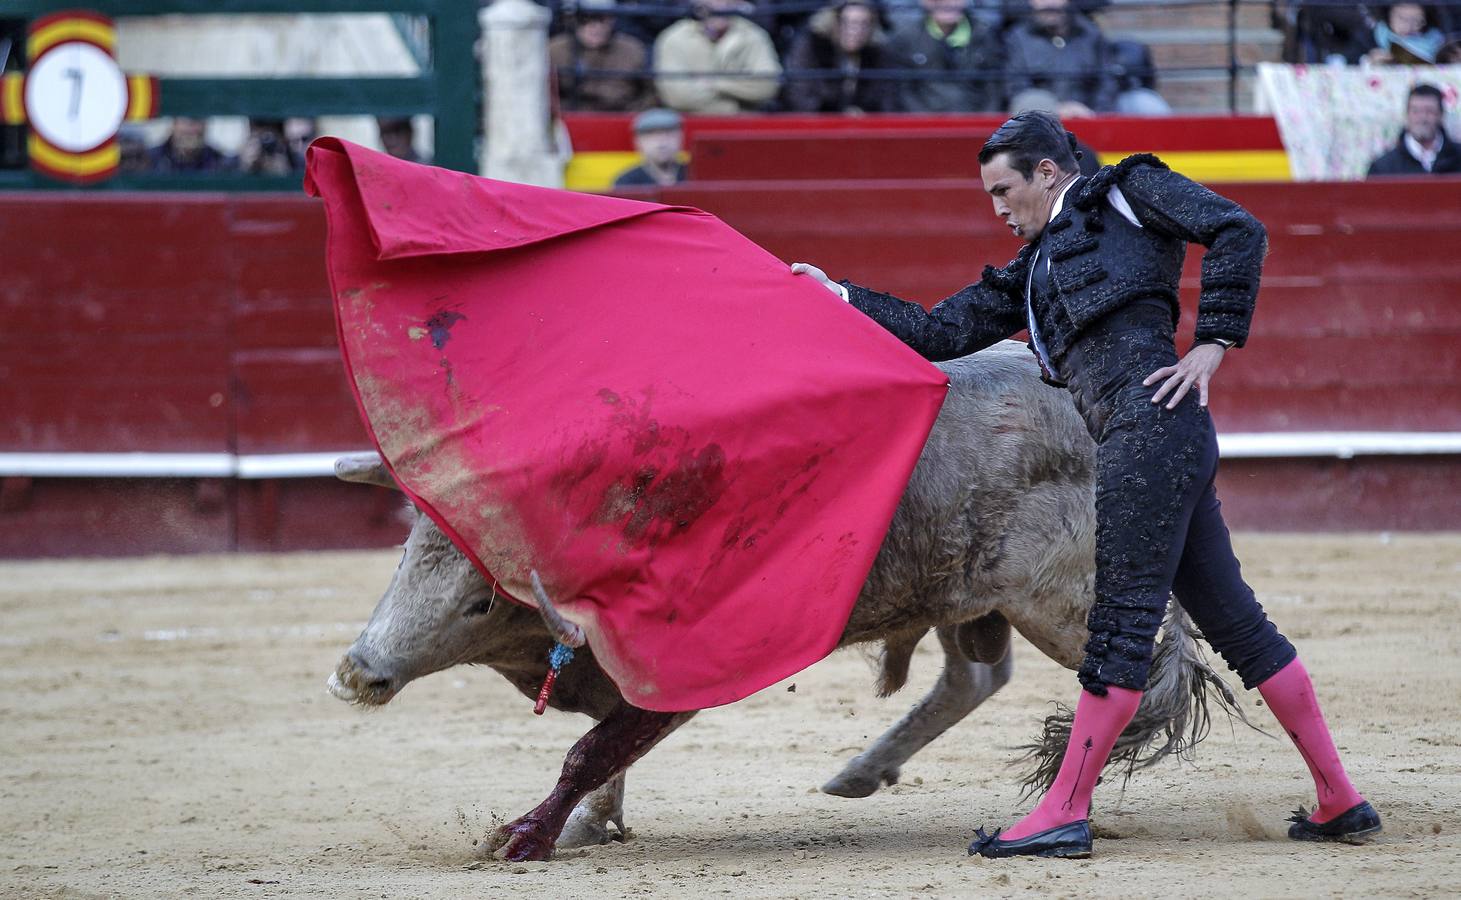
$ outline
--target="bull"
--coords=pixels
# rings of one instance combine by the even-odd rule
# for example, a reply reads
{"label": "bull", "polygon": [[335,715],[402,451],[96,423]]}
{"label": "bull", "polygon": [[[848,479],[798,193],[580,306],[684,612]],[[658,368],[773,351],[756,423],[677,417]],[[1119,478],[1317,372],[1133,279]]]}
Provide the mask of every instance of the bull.
{"label": "bull", "polygon": [[[1094,590],[1094,445],[1067,396],[1040,383],[1033,360],[1021,346],[1008,342],[975,355],[939,364],[951,386],[838,645],[882,642],[877,690],[884,697],[904,686],[915,646],[933,630],[944,654],[944,671],[926,696],[822,788],[829,794],[859,798],[897,781],[903,763],[999,690],[1012,677],[1011,630],[1062,665],[1074,670],[1081,662]],[[528,697],[535,697],[547,673],[553,644],[582,638],[534,580],[539,610],[505,601],[429,517],[417,513],[398,568],[365,628],[329,678],[329,692],[353,705],[380,706],[416,678],[460,664],[486,664]],[[549,798],[489,836],[488,847],[511,860],[547,860],[555,848],[606,842],[611,824],[623,833],[624,775],[629,766],[696,713],[647,711],[628,704],[585,647],[561,672],[549,704],[559,710],[586,714],[597,722],[571,749]],[[1173,603],[1140,708],[1107,765],[1131,771],[1192,747],[1205,733],[1210,697],[1238,716],[1233,696],[1201,657],[1190,622]],[[1052,779],[1071,722],[1067,711],[1046,717],[1044,732],[1028,749],[1035,765],[1024,781],[1030,791]],[[395,486],[378,456],[338,460],[335,474],[347,481]]]}

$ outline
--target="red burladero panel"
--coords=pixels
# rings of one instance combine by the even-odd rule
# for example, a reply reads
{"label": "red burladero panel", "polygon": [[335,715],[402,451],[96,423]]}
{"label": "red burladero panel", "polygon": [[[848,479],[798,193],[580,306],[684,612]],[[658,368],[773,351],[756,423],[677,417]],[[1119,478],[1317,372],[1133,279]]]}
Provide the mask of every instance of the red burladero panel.
{"label": "red burladero panel", "polygon": [[228,376],[230,283],[228,244],[223,239],[229,209],[218,197],[149,198],[36,194],[0,195],[0,240],[5,262],[0,283],[0,358],[6,397],[0,423],[0,451],[227,451],[229,444]]}
{"label": "red burladero panel", "polygon": [[0,419],[0,452],[293,452],[366,446],[335,348],[333,319],[323,265],[324,223],[319,208],[305,198],[210,195],[64,196],[25,194],[0,197],[0,246],[5,246],[5,276],[0,282],[0,361],[7,385],[6,415]]}

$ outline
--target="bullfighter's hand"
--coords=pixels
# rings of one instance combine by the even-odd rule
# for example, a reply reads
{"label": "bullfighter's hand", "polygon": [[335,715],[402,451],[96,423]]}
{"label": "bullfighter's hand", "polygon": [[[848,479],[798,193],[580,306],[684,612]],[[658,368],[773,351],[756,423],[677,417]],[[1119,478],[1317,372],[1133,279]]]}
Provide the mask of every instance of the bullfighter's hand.
{"label": "bullfighter's hand", "polygon": [[821,285],[845,301],[850,300],[846,289],[834,282],[819,268],[810,264],[798,262],[791,264],[790,270],[793,275],[807,275],[818,281]]}
{"label": "bullfighter's hand", "polygon": [[1226,349],[1218,344],[1199,344],[1192,347],[1177,365],[1160,368],[1145,378],[1142,384],[1149,386],[1161,380],[1162,384],[1153,396],[1151,402],[1159,403],[1171,392],[1171,396],[1166,405],[1166,409],[1174,409],[1195,383],[1198,389],[1199,406],[1208,406],[1209,383],[1222,361]]}

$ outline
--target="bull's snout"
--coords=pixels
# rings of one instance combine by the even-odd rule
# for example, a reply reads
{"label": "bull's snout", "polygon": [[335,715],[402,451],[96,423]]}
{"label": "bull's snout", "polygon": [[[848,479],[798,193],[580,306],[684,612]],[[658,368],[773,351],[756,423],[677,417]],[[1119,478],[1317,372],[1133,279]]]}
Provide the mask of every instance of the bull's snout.
{"label": "bull's snout", "polygon": [[344,656],[327,682],[327,688],[330,694],[343,701],[358,705],[383,706],[401,689],[396,679],[387,673],[374,669],[353,650]]}

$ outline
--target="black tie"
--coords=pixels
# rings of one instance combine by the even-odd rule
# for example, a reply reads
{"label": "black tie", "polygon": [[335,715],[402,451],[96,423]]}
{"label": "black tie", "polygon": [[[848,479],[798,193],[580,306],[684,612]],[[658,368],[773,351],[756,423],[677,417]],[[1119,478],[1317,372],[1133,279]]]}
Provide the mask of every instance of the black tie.
{"label": "black tie", "polygon": [[1036,251],[1032,258],[1032,300],[1037,297],[1043,299],[1048,296],[1049,280],[1049,267],[1046,257],[1046,252],[1043,246],[1044,236],[1043,233],[1036,247]]}
{"label": "black tie", "polygon": [[[1036,316],[1036,310],[1040,308],[1040,303],[1049,302],[1049,268],[1046,258],[1046,252],[1043,246],[1044,233],[1041,238],[1037,243],[1035,252],[1031,257],[1030,307],[1032,342]],[[1042,374],[1042,381],[1055,386],[1064,386],[1064,382],[1052,371],[1037,349],[1035,354]]]}

